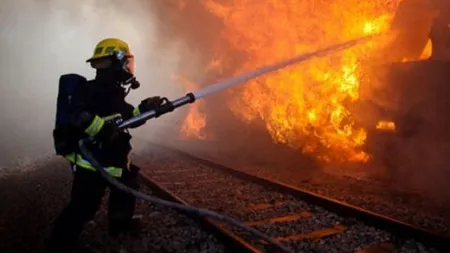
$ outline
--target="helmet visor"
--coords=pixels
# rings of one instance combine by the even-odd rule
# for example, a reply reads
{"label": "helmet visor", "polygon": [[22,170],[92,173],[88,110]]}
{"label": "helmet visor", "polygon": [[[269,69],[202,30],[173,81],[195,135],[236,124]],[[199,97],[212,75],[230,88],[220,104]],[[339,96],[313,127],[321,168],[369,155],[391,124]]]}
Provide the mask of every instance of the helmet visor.
{"label": "helmet visor", "polygon": [[132,56],[128,57],[127,56],[127,60],[124,67],[126,71],[132,74],[133,76],[135,72],[135,64],[134,57]]}

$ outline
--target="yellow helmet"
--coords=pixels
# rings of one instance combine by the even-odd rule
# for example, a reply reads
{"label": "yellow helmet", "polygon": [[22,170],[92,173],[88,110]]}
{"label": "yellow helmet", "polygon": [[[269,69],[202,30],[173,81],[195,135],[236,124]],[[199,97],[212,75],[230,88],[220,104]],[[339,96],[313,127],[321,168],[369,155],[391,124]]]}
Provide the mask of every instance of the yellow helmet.
{"label": "yellow helmet", "polygon": [[86,62],[90,62],[94,60],[99,59],[106,57],[112,56],[115,53],[120,50],[124,53],[127,58],[132,58],[133,56],[130,51],[129,47],[127,43],[119,39],[115,38],[108,38],[99,42],[96,46],[92,57],[87,60]]}

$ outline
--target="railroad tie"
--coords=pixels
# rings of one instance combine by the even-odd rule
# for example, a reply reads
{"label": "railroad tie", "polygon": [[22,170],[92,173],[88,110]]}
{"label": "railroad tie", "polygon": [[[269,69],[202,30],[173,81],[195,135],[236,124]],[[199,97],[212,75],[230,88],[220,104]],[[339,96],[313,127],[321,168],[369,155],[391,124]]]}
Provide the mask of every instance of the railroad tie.
{"label": "railroad tie", "polygon": [[297,213],[284,216],[277,217],[271,218],[255,221],[248,221],[244,223],[248,226],[261,226],[267,224],[279,223],[286,222],[291,222],[299,220],[305,218],[311,217],[311,213],[307,212],[300,212],[302,213]]}
{"label": "railroad tie", "polygon": [[285,205],[285,203],[283,202],[276,202],[273,204],[269,203],[265,203],[250,205],[246,208],[249,210],[258,211],[264,211],[264,210],[276,208]]}
{"label": "railroad tie", "polygon": [[281,242],[286,241],[290,241],[311,240],[316,240],[324,238],[338,234],[346,230],[347,228],[346,226],[338,224],[339,225],[335,225],[332,227],[316,230],[312,232],[305,234],[297,234],[284,237],[279,237],[275,238],[275,240]]}

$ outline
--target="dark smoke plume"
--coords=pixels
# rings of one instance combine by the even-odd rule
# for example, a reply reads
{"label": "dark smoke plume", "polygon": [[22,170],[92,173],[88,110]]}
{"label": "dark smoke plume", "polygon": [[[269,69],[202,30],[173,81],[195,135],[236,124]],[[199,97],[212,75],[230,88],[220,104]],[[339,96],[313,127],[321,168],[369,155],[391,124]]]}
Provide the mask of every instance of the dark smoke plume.
{"label": "dark smoke plume", "polygon": [[[446,114],[446,101],[450,101],[446,95],[449,88],[443,84],[449,80],[444,71],[446,64],[438,66],[426,62],[412,63],[411,65],[399,63],[392,66],[385,61],[392,49],[387,48],[385,52],[378,55],[376,60],[384,58],[384,64],[369,63],[367,67],[373,68],[372,85],[362,87],[364,101],[353,108],[362,124],[373,128],[380,119],[398,120],[398,126],[406,124],[416,132],[413,136],[406,138],[399,135],[390,137],[389,142],[395,142],[395,151],[379,141],[377,148],[388,154],[389,162],[381,161],[381,166],[386,167],[381,176],[383,180],[407,189],[423,192],[440,200],[448,199],[448,187],[446,182],[449,175],[447,154],[450,149],[447,133],[450,120],[444,119]],[[180,55],[179,71],[194,82],[203,85],[214,82],[219,78],[229,76],[245,58],[242,53],[232,51],[221,38],[222,24],[198,1],[164,1],[152,1],[151,8],[158,21],[156,30],[161,45],[182,44],[183,51]],[[217,150],[217,156],[222,156],[222,160],[228,162],[237,159],[239,153],[246,157],[246,163],[263,164],[276,168],[283,161],[285,166],[293,171],[305,166],[303,157],[296,151],[297,159],[289,155],[285,147],[273,144],[264,129],[264,124],[245,125],[235,118],[225,106],[229,93],[225,93],[206,100],[207,105],[204,109],[209,118],[206,130],[213,132],[218,140],[210,141],[209,150]],[[202,70],[214,56],[214,52],[222,47],[227,49],[233,62],[230,69],[226,69],[215,75],[206,75]],[[421,33],[427,35],[427,26],[432,20],[427,20],[428,14],[422,10],[411,9],[414,13],[423,11],[422,16],[416,17],[407,16],[399,26],[412,27],[417,20],[424,22]],[[419,42],[411,40],[401,40],[395,46],[410,50],[416,49]],[[400,55],[391,55],[392,61],[397,61]],[[373,169],[374,176],[379,176],[379,169]],[[367,173],[372,173],[372,168],[366,167]],[[377,142],[377,137],[372,136],[372,142]],[[420,101],[426,101],[422,110]],[[402,75],[408,79],[397,80]],[[375,157],[376,161],[385,159]],[[414,43],[409,46],[403,43]],[[395,29],[401,29],[395,25]],[[410,114],[414,116],[404,116]]]}

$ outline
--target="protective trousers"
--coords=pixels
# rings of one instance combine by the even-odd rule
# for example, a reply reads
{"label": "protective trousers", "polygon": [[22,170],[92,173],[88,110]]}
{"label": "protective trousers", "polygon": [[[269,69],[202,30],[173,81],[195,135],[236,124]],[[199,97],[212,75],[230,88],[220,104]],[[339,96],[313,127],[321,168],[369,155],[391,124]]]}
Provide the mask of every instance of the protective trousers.
{"label": "protective trousers", "polygon": [[[85,224],[94,217],[102,201],[103,196],[108,183],[103,179],[99,173],[83,169],[78,167],[74,173],[74,177],[71,194],[71,198],[70,202],[62,212],[55,222],[53,230],[48,243],[47,252],[68,252],[75,247],[76,244]],[[131,229],[131,224],[135,206],[135,197],[127,193],[121,191],[111,186],[110,191],[108,207],[108,233],[113,237],[126,233]],[[138,174],[139,168],[132,164],[129,171],[124,169],[122,176],[119,180],[126,185],[137,190],[139,189],[138,180]]]}

